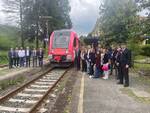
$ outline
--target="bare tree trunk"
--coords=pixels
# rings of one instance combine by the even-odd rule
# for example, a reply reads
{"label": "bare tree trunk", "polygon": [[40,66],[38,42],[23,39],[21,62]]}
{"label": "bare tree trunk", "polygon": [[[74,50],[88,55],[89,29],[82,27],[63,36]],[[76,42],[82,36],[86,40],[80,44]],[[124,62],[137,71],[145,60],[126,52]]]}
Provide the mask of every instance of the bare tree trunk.
{"label": "bare tree trunk", "polygon": [[21,32],[21,46],[24,47],[24,43],[23,30],[23,24],[22,21],[23,23],[22,19],[23,21],[22,14],[22,0],[20,0],[20,20]]}
{"label": "bare tree trunk", "polygon": [[39,47],[39,5],[38,0],[35,0],[36,8],[36,34],[35,38],[36,42],[36,49],[40,48]]}

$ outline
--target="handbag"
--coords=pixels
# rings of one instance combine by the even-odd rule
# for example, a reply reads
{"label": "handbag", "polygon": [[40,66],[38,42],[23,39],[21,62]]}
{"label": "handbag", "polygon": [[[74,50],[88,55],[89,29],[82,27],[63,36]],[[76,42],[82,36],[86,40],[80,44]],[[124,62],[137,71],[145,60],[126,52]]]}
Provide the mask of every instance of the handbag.
{"label": "handbag", "polygon": [[108,64],[104,64],[102,67],[103,72],[104,71],[108,71],[109,69],[109,65]]}

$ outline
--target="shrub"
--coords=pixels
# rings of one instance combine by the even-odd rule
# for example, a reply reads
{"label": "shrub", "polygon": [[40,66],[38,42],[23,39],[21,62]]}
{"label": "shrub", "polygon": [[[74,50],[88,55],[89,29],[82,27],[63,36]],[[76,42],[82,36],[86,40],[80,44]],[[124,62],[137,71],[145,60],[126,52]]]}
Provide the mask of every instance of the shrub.
{"label": "shrub", "polygon": [[142,51],[141,50],[141,54],[145,56],[149,56],[150,58],[150,44],[146,45],[145,45],[141,47]]}
{"label": "shrub", "polygon": [[133,57],[134,57],[140,54],[141,52],[141,47],[139,46],[140,44],[141,43],[137,42],[136,41],[131,39],[131,40],[128,41],[128,47],[132,52]]}

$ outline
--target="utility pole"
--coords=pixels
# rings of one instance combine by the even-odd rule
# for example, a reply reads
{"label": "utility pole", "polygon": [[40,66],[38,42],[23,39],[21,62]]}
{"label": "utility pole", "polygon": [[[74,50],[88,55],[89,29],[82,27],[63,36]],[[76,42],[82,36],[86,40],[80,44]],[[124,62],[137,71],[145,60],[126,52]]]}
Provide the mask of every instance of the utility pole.
{"label": "utility pole", "polygon": [[43,44],[44,49],[45,48],[49,38],[49,22],[51,18],[52,20],[52,16],[39,16],[40,19],[45,20],[46,30],[46,37],[44,37]]}
{"label": "utility pole", "polygon": [[20,2],[20,20],[21,32],[21,46],[24,47],[24,43],[23,30],[23,21],[22,14],[23,16],[22,11],[22,0],[18,1]]}

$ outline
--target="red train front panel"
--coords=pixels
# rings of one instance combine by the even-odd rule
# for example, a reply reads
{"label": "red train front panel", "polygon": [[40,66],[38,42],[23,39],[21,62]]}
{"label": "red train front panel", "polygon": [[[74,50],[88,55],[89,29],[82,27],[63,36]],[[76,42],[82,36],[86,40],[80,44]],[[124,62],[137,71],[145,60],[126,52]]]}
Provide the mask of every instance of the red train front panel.
{"label": "red train front panel", "polygon": [[78,49],[79,45],[79,40],[75,32],[68,30],[59,30],[55,31],[51,34],[49,48],[49,59],[51,63],[59,63],[57,64],[66,63],[70,63],[74,62],[75,56],[75,51]]}

